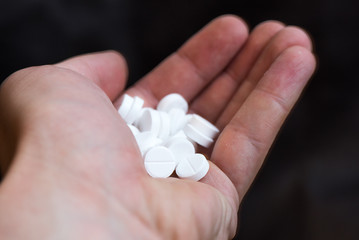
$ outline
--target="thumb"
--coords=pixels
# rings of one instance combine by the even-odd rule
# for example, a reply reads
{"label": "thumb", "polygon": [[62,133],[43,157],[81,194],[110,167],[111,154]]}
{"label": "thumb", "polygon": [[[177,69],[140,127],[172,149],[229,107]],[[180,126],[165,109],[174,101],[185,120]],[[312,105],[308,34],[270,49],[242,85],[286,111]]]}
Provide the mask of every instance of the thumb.
{"label": "thumb", "polygon": [[115,51],[105,51],[102,52],[87,54],[74,57],[66,60],[55,65],[55,66],[68,69],[78,73],[82,75],[92,81],[100,87],[113,102],[116,99],[124,89],[126,82],[128,73],[127,66],[126,62],[123,56],[119,53]]}

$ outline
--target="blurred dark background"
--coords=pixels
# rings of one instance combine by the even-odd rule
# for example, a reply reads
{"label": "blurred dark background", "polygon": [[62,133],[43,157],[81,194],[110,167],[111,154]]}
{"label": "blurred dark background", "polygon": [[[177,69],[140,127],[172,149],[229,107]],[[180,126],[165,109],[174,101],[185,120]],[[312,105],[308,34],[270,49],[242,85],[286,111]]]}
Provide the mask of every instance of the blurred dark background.
{"label": "blurred dark background", "polygon": [[226,13],[237,14],[246,20],[250,28],[265,20],[272,19],[278,20],[290,25],[297,25],[306,29],[313,37],[315,52],[318,58],[318,69],[304,94],[282,129],[263,167],[243,203],[239,214],[240,225],[236,239],[309,239],[344,240],[359,239],[359,98],[358,58],[359,52],[359,2],[355,0],[270,0],[266,1],[250,0],[224,0],[176,1],[73,0],[0,0],[0,79],[4,80],[10,73],[25,67],[53,63],[78,54],[110,49],[119,50],[126,58],[130,69],[129,84],[133,83],[179,47],[184,41],[212,19]]}

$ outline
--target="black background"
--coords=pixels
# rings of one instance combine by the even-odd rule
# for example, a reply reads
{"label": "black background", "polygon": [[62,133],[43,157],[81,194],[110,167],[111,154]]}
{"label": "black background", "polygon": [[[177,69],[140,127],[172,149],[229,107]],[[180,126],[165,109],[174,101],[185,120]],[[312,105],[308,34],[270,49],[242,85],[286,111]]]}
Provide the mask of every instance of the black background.
{"label": "black background", "polygon": [[133,83],[179,47],[184,41],[212,19],[222,14],[237,14],[246,20],[250,28],[265,20],[274,19],[288,24],[301,26],[310,33],[314,42],[314,51],[318,59],[318,68],[303,96],[286,122],[250,191],[247,195],[241,207],[238,239],[340,239],[359,239],[359,150],[358,146],[359,128],[358,60],[359,2],[354,0],[304,0],[292,1],[288,0],[258,1],[238,0],[160,1],[80,0],[0,0],[0,79],[4,80],[10,73],[25,67],[53,63],[78,54],[110,49],[119,50],[126,58],[130,69],[129,84]]}

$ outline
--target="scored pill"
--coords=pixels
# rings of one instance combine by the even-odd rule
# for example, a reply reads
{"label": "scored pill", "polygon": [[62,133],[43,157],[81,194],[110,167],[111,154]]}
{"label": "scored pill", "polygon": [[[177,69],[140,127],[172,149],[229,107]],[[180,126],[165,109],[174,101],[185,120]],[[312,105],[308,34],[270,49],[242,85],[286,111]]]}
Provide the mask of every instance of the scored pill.
{"label": "scored pill", "polygon": [[188,110],[188,105],[187,101],[179,94],[177,93],[173,93],[167,95],[161,99],[157,106],[157,110],[162,111],[168,112],[172,109],[176,108],[181,109],[186,113]]}
{"label": "scored pill", "polygon": [[152,148],[146,153],[145,158],[145,168],[149,175],[153,177],[160,178],[166,178],[170,176],[174,171],[176,167],[176,163],[175,158],[172,152],[167,148],[163,146],[158,146],[153,148]]}
{"label": "scored pill", "polygon": [[177,164],[183,160],[189,155],[191,155],[195,154],[195,148],[191,142],[185,138],[181,137],[180,137],[172,139],[169,143],[168,141],[167,145],[168,149],[173,153],[175,157],[176,163]]}
{"label": "scored pill", "polygon": [[195,181],[197,181],[201,179],[206,175],[209,170],[209,163],[205,156],[201,154],[192,154],[194,155],[189,155],[177,165],[176,170],[176,172],[177,176],[183,179],[191,179]]}
{"label": "scored pill", "polygon": [[197,114],[186,114],[188,110],[188,104],[184,98],[178,93],[169,94],[161,99],[157,106],[157,110],[150,108],[143,108],[144,100],[136,96],[132,97],[126,94],[124,95],[120,106],[118,112],[125,121],[133,134],[143,157],[146,170],[151,177],[164,178],[171,176],[175,170],[179,178],[190,179],[197,181],[203,178],[209,170],[209,163],[204,155],[195,153],[197,144],[208,148],[213,142],[219,131],[212,123]]}

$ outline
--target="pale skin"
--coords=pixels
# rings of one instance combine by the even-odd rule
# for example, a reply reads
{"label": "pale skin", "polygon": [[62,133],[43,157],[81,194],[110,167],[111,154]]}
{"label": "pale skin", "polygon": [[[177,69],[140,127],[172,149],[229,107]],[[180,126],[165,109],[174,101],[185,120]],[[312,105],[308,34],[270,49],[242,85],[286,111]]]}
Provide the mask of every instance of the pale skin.
{"label": "pale skin", "polygon": [[[243,20],[234,16],[222,16],[212,21],[183,45],[180,49],[171,55],[129,89],[124,89],[127,76],[126,62],[118,52],[110,51],[79,56],[54,65],[27,68],[12,74],[1,87],[0,97],[1,127],[1,164],[5,177],[0,186],[0,236],[5,239],[232,239],[237,229],[237,211],[244,196],[253,181],[286,117],[295,104],[315,69],[315,64],[310,38],[303,30],[274,21],[262,22],[250,32]],[[212,149],[205,152],[211,161],[210,169],[207,175],[199,182],[174,178],[160,179],[151,178],[145,171],[142,158],[130,131],[116,110],[124,93],[142,97],[148,106],[154,107],[162,97],[173,92],[181,93],[190,103],[190,110],[203,116],[218,126],[221,132]]]}

